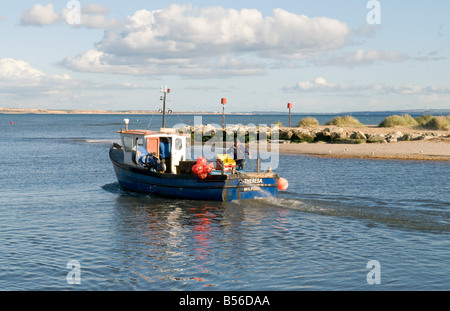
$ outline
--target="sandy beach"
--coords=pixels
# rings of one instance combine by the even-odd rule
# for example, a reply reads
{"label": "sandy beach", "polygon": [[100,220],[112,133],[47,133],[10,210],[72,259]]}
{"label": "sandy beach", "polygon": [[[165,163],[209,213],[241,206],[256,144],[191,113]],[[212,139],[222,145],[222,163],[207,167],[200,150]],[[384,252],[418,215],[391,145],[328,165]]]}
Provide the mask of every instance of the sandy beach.
{"label": "sandy beach", "polygon": [[343,144],[321,143],[301,143],[279,144],[279,153],[291,153],[325,157],[344,158],[388,159],[409,160],[446,161],[450,161],[450,139],[439,139],[441,140],[419,141],[409,141],[378,144],[380,143],[362,144]]}
{"label": "sandy beach", "polygon": [[[376,135],[380,134],[388,137],[394,133],[398,133],[422,136],[422,139],[403,141],[394,141],[379,143],[332,143],[328,142],[296,143],[287,141],[279,144],[279,153],[301,154],[315,156],[341,158],[357,158],[380,159],[415,160],[440,161],[450,161],[450,131],[446,130],[434,130],[418,129],[411,127],[403,127],[383,128],[373,125],[358,127],[344,127],[343,132],[347,134],[358,131],[362,131],[368,135]],[[319,126],[314,130],[323,130],[327,126]],[[332,126],[329,128],[337,128]]]}

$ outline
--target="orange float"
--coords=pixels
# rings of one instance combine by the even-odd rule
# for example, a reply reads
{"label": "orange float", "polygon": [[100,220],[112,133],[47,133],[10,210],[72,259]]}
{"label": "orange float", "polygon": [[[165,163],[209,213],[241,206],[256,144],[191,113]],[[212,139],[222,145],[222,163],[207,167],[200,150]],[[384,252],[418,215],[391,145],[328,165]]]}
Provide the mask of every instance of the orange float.
{"label": "orange float", "polygon": [[278,189],[282,191],[283,191],[287,190],[289,185],[288,181],[284,178],[279,178],[277,182],[278,186]]}

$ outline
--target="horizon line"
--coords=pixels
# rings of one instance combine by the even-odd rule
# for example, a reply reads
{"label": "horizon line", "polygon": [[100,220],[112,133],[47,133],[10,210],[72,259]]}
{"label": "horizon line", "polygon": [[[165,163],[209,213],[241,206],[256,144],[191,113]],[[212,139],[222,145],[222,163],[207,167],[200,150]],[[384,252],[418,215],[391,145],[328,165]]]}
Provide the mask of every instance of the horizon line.
{"label": "horizon line", "polygon": [[[10,108],[0,107],[0,114],[16,113],[27,114],[25,113],[38,114],[162,114],[163,113],[156,110],[123,110],[85,109],[74,109],[52,108]],[[291,115],[316,115],[353,114],[362,113],[366,114],[383,113],[413,113],[436,112],[434,113],[445,112],[450,113],[450,109],[435,109],[431,108],[427,109],[424,108],[420,109],[410,109],[388,110],[374,110],[370,111],[368,110],[354,111],[332,112],[291,112]],[[288,115],[289,111],[248,111],[240,112],[234,111],[236,112],[225,112],[225,115],[250,114],[284,114]],[[204,111],[173,111],[170,113],[166,113],[166,115],[175,114],[213,114],[222,115],[224,112]]]}

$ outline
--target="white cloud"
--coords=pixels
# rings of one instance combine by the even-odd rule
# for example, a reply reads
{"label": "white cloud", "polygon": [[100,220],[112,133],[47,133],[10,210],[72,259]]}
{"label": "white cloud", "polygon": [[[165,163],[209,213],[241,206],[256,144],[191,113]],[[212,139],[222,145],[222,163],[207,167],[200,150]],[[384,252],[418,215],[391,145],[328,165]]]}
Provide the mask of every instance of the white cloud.
{"label": "white cloud", "polygon": [[[121,22],[115,19],[105,17],[109,12],[109,8],[101,5],[89,4],[81,7],[80,24],[73,24],[72,27],[80,27],[93,28],[108,29],[115,28],[120,26]],[[66,20],[67,14],[71,11],[68,9],[63,9],[61,16],[61,19]]]}
{"label": "white cloud", "polygon": [[[147,10],[139,10],[124,20],[117,28],[106,31],[104,36],[94,49],[64,59],[60,64],[76,71],[114,73],[138,75],[172,75],[204,77],[219,76],[264,74],[265,70],[263,59],[299,59],[309,54],[341,48],[345,43],[350,32],[348,25],[337,20],[322,17],[312,18],[302,15],[298,15],[276,8],[271,16],[264,17],[261,12],[255,9],[246,9],[238,10],[219,7],[195,8],[189,5],[178,5],[174,4],[164,9],[151,11]],[[249,61],[247,56],[251,56],[253,60]],[[255,54],[260,60],[255,61]]]}
{"label": "white cloud", "polygon": [[81,17],[81,22],[80,27],[94,28],[107,29],[113,28],[121,24],[120,23],[120,22],[114,19],[111,19],[107,18],[103,15],[99,14],[82,14]]}
{"label": "white cloud", "polygon": [[423,95],[418,97],[418,102],[433,109],[447,109],[450,105],[450,96],[446,95],[442,96],[442,95],[435,94],[432,94],[428,95]]}
{"label": "white cloud", "polygon": [[394,51],[375,50],[371,50],[367,51],[363,49],[359,49],[353,53],[346,53],[340,56],[334,56],[328,59],[324,60],[314,60],[313,63],[319,66],[342,66],[351,67],[365,65],[369,65],[381,62],[386,62],[395,63],[404,61],[410,58],[407,54]]}
{"label": "white cloud", "polygon": [[430,95],[431,94],[450,94],[450,87],[432,86],[426,86],[426,87],[415,85],[393,86],[389,86],[381,84],[353,85],[348,85],[329,82],[326,79],[319,77],[312,81],[307,81],[299,82],[294,85],[284,87],[283,90],[289,92],[328,92],[351,93],[361,93],[369,91],[381,94],[417,95],[424,94]]}
{"label": "white cloud", "polygon": [[199,9],[186,5],[182,6],[174,4],[167,8],[153,11],[139,10],[127,18],[124,32],[109,32],[100,43],[98,48],[109,53],[143,53],[156,57],[176,57],[188,55],[214,55],[228,53],[254,52],[270,57],[283,55],[287,57],[297,57],[305,53],[336,49],[343,46],[350,31],[347,25],[337,20],[322,17],[313,19],[303,15],[298,15],[279,9],[275,9],[272,16],[264,17],[257,9],[246,9],[238,10],[219,7],[212,7]]}
{"label": "white cloud", "polygon": [[66,74],[60,75],[49,75],[39,70],[34,68],[28,63],[24,61],[10,58],[0,59],[0,89],[3,90],[11,91],[19,89],[28,89],[32,88],[39,92],[46,92],[50,89],[57,89],[64,86],[74,85],[70,76]]}
{"label": "white cloud", "polygon": [[113,84],[101,84],[90,81],[86,81],[73,79],[70,75],[66,74],[58,75],[45,73],[42,71],[33,67],[27,62],[22,60],[10,58],[4,58],[0,60],[0,93],[7,93],[15,95],[57,95],[73,93],[77,93],[89,90],[132,90],[146,88],[149,87],[142,84],[131,83],[127,81]]}
{"label": "white cloud", "polygon": [[413,59],[419,61],[436,61],[443,60],[447,59],[447,57],[438,55],[443,51],[441,50],[434,50],[425,54],[419,52],[417,57],[416,55]]}
{"label": "white cloud", "polygon": [[264,73],[264,65],[257,63],[248,63],[240,59],[223,56],[216,58],[173,58],[169,59],[149,58],[118,57],[93,49],[76,56],[69,56],[59,64],[62,66],[76,71],[85,72],[136,75],[176,75],[202,78],[213,77],[221,77],[235,75],[258,75]]}
{"label": "white cloud", "polygon": [[96,4],[88,4],[86,5],[81,7],[81,13],[92,14],[96,14],[105,15],[110,13],[110,11],[108,7],[102,5]]}
{"label": "white cloud", "polygon": [[[47,26],[55,24],[59,22],[66,22],[67,15],[70,11],[70,9],[64,8],[61,13],[56,13],[54,7],[51,3],[47,5],[36,4],[30,9],[23,12],[21,16],[21,24],[31,26]],[[71,26],[76,27],[99,28],[105,29],[112,28],[119,26],[120,22],[114,19],[109,19],[105,17],[110,11],[108,7],[96,4],[89,4],[85,6],[81,6],[80,25],[74,24]]]}
{"label": "white cloud", "polygon": [[286,91],[304,91],[315,92],[319,91],[321,92],[338,91],[347,90],[347,91],[351,90],[351,87],[342,84],[332,83],[328,82],[325,78],[319,77],[312,81],[308,81],[300,82],[292,86],[288,86],[283,89]]}
{"label": "white cloud", "polygon": [[61,20],[61,17],[56,13],[55,13],[53,4],[49,3],[51,4],[46,5],[36,4],[30,9],[23,12],[21,16],[21,23],[24,25],[32,25],[37,26],[50,25],[55,23]]}

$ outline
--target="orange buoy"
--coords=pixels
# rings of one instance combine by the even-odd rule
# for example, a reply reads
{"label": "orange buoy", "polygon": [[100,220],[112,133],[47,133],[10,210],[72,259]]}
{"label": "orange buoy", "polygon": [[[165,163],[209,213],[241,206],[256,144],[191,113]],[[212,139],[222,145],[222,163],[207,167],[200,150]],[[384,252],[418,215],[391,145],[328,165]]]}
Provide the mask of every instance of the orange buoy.
{"label": "orange buoy", "polygon": [[199,178],[203,179],[207,178],[208,174],[206,173],[200,173],[198,174]]}
{"label": "orange buoy", "polygon": [[203,172],[204,171],[204,167],[202,165],[196,164],[192,167],[192,172],[195,174],[199,174]]}
{"label": "orange buoy", "polygon": [[212,168],[209,164],[204,166],[204,170],[203,171],[208,174],[212,172]]}
{"label": "orange buoy", "polygon": [[10,122],[11,125],[15,124],[13,123],[15,122]]}
{"label": "orange buoy", "polygon": [[287,190],[289,185],[287,180],[283,178],[279,178],[277,182],[278,186],[278,189],[282,191],[283,191]]}
{"label": "orange buoy", "polygon": [[199,157],[197,160],[197,165],[199,165],[203,166],[207,164],[207,161],[205,157]]}
{"label": "orange buoy", "polygon": [[196,166],[195,170],[194,172],[194,167],[193,168],[193,172],[198,175],[199,174],[203,173],[204,171],[204,166],[198,164],[193,166]]}

